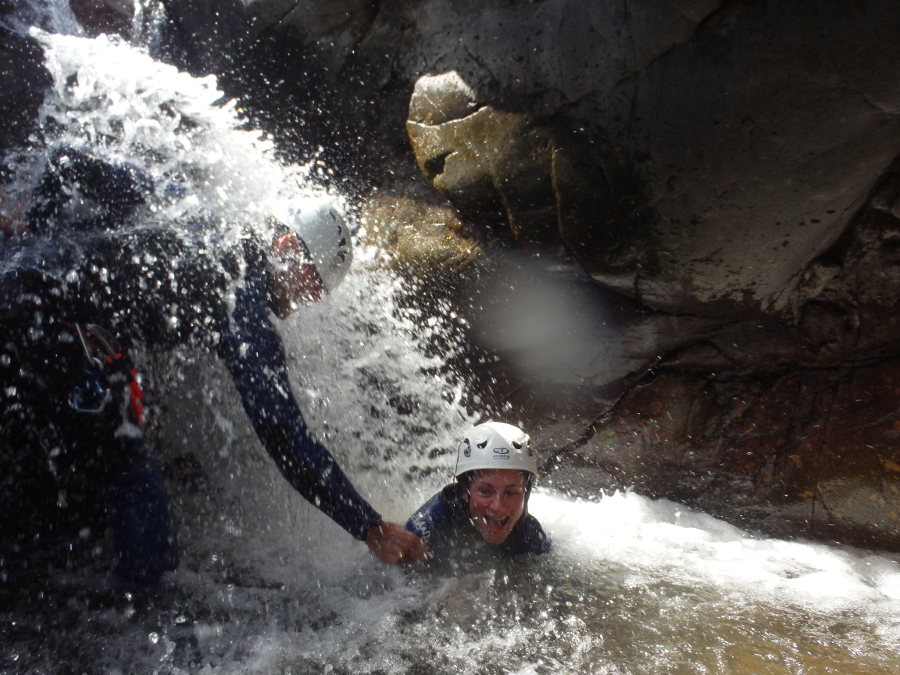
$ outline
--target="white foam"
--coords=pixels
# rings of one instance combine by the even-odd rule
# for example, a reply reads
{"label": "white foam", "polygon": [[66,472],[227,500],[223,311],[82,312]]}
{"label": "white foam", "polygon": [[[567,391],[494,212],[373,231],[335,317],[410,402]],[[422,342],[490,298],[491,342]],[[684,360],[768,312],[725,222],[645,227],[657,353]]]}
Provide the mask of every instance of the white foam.
{"label": "white foam", "polygon": [[854,609],[890,615],[900,613],[900,566],[895,560],[858,551],[813,543],[755,537],[723,521],[666,500],[653,500],[628,492],[619,492],[594,500],[574,500],[538,489],[530,502],[530,509],[552,534],[562,554],[589,563],[612,562],[650,577],[662,575],[689,583],[701,583],[751,599],[794,603],[821,609]]}

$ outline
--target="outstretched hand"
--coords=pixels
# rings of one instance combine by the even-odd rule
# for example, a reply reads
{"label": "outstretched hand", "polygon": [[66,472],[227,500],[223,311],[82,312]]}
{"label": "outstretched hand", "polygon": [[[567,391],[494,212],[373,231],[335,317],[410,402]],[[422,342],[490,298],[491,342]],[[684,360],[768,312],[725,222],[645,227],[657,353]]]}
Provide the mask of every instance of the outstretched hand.
{"label": "outstretched hand", "polygon": [[26,230],[26,226],[24,218],[24,205],[18,200],[11,197],[5,192],[0,189],[0,231],[10,235],[20,235]]}
{"label": "outstretched hand", "polygon": [[423,560],[428,552],[428,548],[418,536],[407,531],[400,524],[389,522],[382,522],[380,526],[374,527],[369,530],[365,542],[374,556],[386,564],[396,564],[402,562],[414,562]]}

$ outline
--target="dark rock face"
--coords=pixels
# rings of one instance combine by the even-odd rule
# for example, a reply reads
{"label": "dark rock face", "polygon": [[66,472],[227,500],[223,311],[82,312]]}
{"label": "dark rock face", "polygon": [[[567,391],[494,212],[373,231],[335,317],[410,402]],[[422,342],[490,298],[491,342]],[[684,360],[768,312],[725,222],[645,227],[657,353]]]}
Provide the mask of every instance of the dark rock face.
{"label": "dark rock face", "polygon": [[[752,305],[773,311],[787,307],[799,274],[835,241],[900,150],[897,113],[900,46],[889,34],[900,25],[900,10],[887,3],[868,5],[865,11],[836,3],[791,3],[790,8],[772,3],[729,3],[726,10],[706,4],[703,20],[689,33],[664,24],[665,12],[648,13],[646,25],[629,16],[591,17],[539,23],[540,16],[590,3],[548,3],[534,10],[531,25],[520,14],[509,43],[521,44],[525,24],[552,34],[536,45],[531,70],[500,78],[497,71],[512,70],[516,53],[476,52],[486,63],[484,72],[455,76],[456,87],[468,87],[472,112],[448,110],[421,119],[419,97],[441,106],[440,82],[452,82],[445,76],[419,81],[410,105],[410,133],[420,168],[466,214],[488,213],[500,201],[511,231],[528,240],[563,242],[595,280],[660,310],[706,314],[743,313]],[[506,201],[519,188],[534,195],[529,225],[522,227],[518,200]],[[617,32],[645,30],[632,37],[649,53],[631,63],[630,42],[611,40]],[[585,61],[570,68],[540,68],[539,63],[557,64],[576,51]],[[615,78],[600,64],[626,62]],[[475,17],[493,27],[487,10]]]}
{"label": "dark rock face", "polygon": [[[380,214],[383,241],[399,250],[404,269],[431,276],[469,320],[471,349],[501,356],[475,373],[490,411],[529,420],[529,433],[546,448],[547,468],[555,484],[577,490],[630,485],[656,495],[673,497],[766,531],[807,534],[900,550],[897,372],[900,290],[900,8],[897,2],[660,0],[636,4],[561,0],[467,0],[194,2],[166,0],[168,57],[196,72],[217,72],[231,95],[241,96],[250,119],[274,131],[291,157],[309,156],[319,144],[342,177],[357,176],[360,190],[380,189],[368,207]],[[417,222],[424,218],[447,224],[440,233]],[[455,215],[433,202],[438,194],[453,206]],[[497,243],[519,255],[496,256]]]}
{"label": "dark rock face", "polygon": [[4,154],[11,149],[24,144],[32,132],[38,109],[43,100],[44,92],[50,84],[50,77],[43,65],[43,53],[39,46],[31,39],[22,37],[6,31],[0,31],[0,89],[3,93],[0,99],[0,154]]}
{"label": "dark rock face", "polygon": [[70,0],[70,7],[80,24],[89,35],[110,34],[114,33],[126,36],[130,33],[134,10],[134,3],[127,0]]}

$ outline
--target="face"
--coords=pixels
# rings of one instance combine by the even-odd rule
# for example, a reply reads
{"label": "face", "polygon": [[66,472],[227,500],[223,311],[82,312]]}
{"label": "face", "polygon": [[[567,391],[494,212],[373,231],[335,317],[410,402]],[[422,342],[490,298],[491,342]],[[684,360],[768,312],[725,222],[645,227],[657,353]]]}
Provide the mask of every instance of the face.
{"label": "face", "polygon": [[468,503],[469,513],[476,529],[485,541],[494,544],[499,544],[505,541],[524,513],[525,503],[525,477],[522,471],[512,469],[478,470],[470,485]]}
{"label": "face", "polygon": [[273,243],[272,250],[276,265],[276,269],[273,275],[270,292],[274,312],[280,318],[287,318],[298,306],[320,300],[324,290],[321,280],[313,265],[309,262],[296,234],[290,233],[276,239]]}

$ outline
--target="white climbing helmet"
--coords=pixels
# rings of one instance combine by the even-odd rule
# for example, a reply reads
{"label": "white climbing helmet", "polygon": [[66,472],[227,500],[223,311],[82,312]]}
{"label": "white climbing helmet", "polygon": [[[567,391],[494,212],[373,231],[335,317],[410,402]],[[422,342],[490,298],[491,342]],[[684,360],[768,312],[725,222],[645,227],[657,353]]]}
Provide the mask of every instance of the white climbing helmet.
{"label": "white climbing helmet", "polygon": [[517,426],[499,422],[485,422],[475,426],[467,432],[458,447],[458,455],[455,476],[459,476],[469,471],[480,469],[515,469],[524,471],[533,475],[537,475],[537,464],[535,455],[529,444],[529,436]]}
{"label": "white climbing helmet", "polygon": [[305,198],[293,205],[294,209],[291,228],[303,242],[327,292],[331,292],[337,287],[346,275],[350,267],[352,259],[351,232],[345,221],[344,217],[330,198]]}

